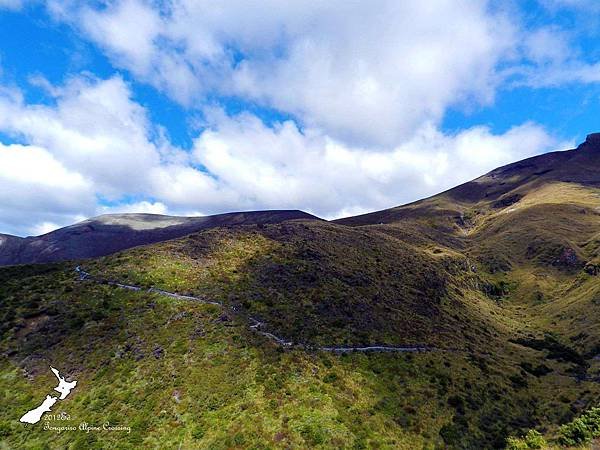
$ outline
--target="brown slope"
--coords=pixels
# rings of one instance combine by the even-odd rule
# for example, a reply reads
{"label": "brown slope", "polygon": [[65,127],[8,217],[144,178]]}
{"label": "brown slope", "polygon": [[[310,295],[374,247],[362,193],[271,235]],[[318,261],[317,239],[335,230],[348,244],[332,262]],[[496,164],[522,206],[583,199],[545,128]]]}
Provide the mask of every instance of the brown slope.
{"label": "brown slope", "polygon": [[0,247],[0,265],[53,262],[66,260],[99,257],[132,247],[158,242],[183,236],[204,229],[216,227],[226,227],[240,225],[277,223],[294,219],[319,220],[315,216],[296,210],[273,210],[229,213],[203,217],[182,217],[145,214],[116,214],[99,216],[37,237],[19,238],[12,236],[5,237],[6,244]]}
{"label": "brown slope", "polygon": [[515,203],[529,192],[534,190],[547,183],[556,182],[578,183],[585,186],[594,187],[600,186],[600,133],[589,134],[584,143],[572,150],[548,153],[530,158],[498,168],[476,179],[429,198],[405,205],[371,213],[335,220],[336,223],[352,226],[386,224],[413,219],[438,219],[450,226],[456,222],[462,223],[464,210],[476,205],[496,209],[503,208]]}

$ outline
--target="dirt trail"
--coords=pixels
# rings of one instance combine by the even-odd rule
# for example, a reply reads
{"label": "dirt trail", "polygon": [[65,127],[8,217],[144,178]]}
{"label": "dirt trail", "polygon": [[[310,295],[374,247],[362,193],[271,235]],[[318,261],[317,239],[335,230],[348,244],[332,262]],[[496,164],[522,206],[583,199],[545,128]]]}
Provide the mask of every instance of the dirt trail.
{"label": "dirt trail", "polygon": [[[269,332],[260,330],[267,325],[254,317],[246,316],[250,323],[249,328],[253,331],[265,337],[283,347],[291,347],[336,353],[365,352],[418,352],[435,350],[434,348],[425,346],[399,346],[369,345],[353,347],[327,346],[310,346],[293,342]],[[152,287],[147,289],[138,286],[126,284],[110,280],[105,280],[95,277],[81,268],[80,266],[76,266],[75,271],[78,275],[81,281],[85,280],[114,286],[120,288],[135,291],[141,291],[166,296],[177,299],[192,301],[206,304],[215,305],[234,314],[240,315],[235,308],[229,307],[219,302],[198,297],[174,293]]]}

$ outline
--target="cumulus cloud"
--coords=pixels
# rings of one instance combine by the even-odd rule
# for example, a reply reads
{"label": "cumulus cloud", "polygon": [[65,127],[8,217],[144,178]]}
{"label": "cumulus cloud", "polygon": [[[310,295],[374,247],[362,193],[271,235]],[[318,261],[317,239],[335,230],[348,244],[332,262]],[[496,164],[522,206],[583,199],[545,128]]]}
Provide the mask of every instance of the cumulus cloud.
{"label": "cumulus cloud", "polygon": [[[28,77],[31,84],[43,89],[51,101],[43,104],[28,103],[20,90],[0,87],[0,131],[19,144],[0,145],[0,230],[23,234],[47,231],[81,217],[110,212],[143,212],[185,214],[272,208],[300,208],[329,219],[389,207],[430,195],[475,177],[500,165],[563,145],[539,125],[525,122],[500,135],[478,125],[449,135],[440,129],[447,108],[492,102],[498,86],[508,78],[517,83],[561,83],[568,79],[596,81],[598,70],[594,64],[582,64],[572,50],[569,35],[552,26],[524,33],[518,22],[485,0],[458,0],[349,2],[345,1],[233,1],[217,3],[206,0],[77,2],[69,0],[48,0],[47,5],[55,18],[73,24],[85,37],[99,46],[117,68],[127,70],[134,82],[149,83],[190,109],[204,113],[203,127],[196,135],[190,152],[173,145],[143,107],[133,99],[131,87],[120,74],[101,79],[89,74],[67,78],[63,85],[53,85],[41,76]],[[218,106],[230,100],[253,105],[253,110],[274,109],[291,119],[265,122],[257,115],[245,111],[231,116]]]}
{"label": "cumulus cloud", "polygon": [[[0,99],[0,130],[22,140],[22,145],[3,145],[0,149],[0,201],[4,230],[16,230],[19,224],[29,223],[21,232],[45,231],[83,216],[112,212],[188,213],[193,210],[207,213],[266,208],[300,208],[328,218],[392,206],[443,190],[510,161],[554,148],[559,143],[536,124],[525,124],[497,136],[484,127],[476,127],[448,136],[429,123],[422,125],[412,138],[384,151],[375,147],[349,145],[318,128],[302,127],[292,120],[267,125],[257,117],[246,112],[232,117],[217,108],[207,113],[207,128],[197,135],[190,153],[172,146],[148,119],[146,110],[132,99],[130,89],[119,76],[105,80],[78,78],[52,89],[56,97],[53,105],[27,104],[17,90],[5,90]],[[98,199],[111,199],[110,206],[104,206]]]}
{"label": "cumulus cloud", "polygon": [[571,84],[590,84],[600,82],[600,64],[596,52],[590,50],[588,42],[598,38],[600,2],[592,0],[540,0],[540,4],[545,8],[551,19],[546,18],[546,23],[532,28],[523,28],[516,51],[519,56],[514,63],[510,64],[501,71],[510,86],[541,88],[549,87],[555,88]]}
{"label": "cumulus cloud", "polygon": [[166,204],[159,202],[141,201],[138,202],[123,204],[112,206],[102,206],[97,210],[103,214],[130,213],[166,214],[168,211]]}
{"label": "cumulus cloud", "polygon": [[218,188],[211,176],[188,166],[189,154],[171,145],[157,127],[149,121],[147,111],[132,99],[130,88],[119,75],[105,80],[87,77],[80,77],[69,80],[65,86],[50,89],[54,96],[54,105],[25,103],[19,91],[9,90],[0,93],[0,130],[26,143],[43,148],[63,164],[66,169],[75,171],[91,182],[99,196],[113,202],[124,196],[158,194],[167,198],[175,205],[193,203],[196,195],[215,194]]}
{"label": "cumulus cloud", "polygon": [[570,62],[561,66],[552,66],[543,71],[539,71],[530,74],[522,84],[533,87],[554,87],[567,84],[578,83],[600,83],[600,62],[591,64],[576,62]]}
{"label": "cumulus cloud", "polygon": [[572,31],[566,31],[557,26],[550,25],[533,30],[524,35],[519,48],[525,59],[520,64],[507,68],[503,72],[507,79],[510,79],[513,86],[526,86],[535,88],[546,87],[558,87],[566,84],[579,83],[587,84],[600,82],[600,62],[585,60],[587,55],[573,44],[576,34]]}
{"label": "cumulus cloud", "polygon": [[[178,185],[185,184],[188,197],[183,203],[193,203],[196,198],[212,194],[205,190],[209,176],[185,165],[190,155],[171,145],[148,119],[146,110],[131,99],[130,89],[119,76],[104,80],[86,77],[73,78],[63,86],[53,86],[49,91],[54,97],[52,105],[26,103],[18,89],[0,89],[0,130],[24,145],[0,146],[0,202],[5,222],[10,220],[12,224],[5,224],[3,229],[13,231],[18,223],[43,224],[44,230],[71,222],[76,217],[93,215],[103,210],[97,208],[98,197],[117,205],[122,198],[132,196],[151,197],[153,193],[168,193]],[[195,177],[180,178],[179,173],[188,170],[194,171]],[[167,196],[176,212],[180,205],[177,200]],[[165,212],[166,208],[159,209],[158,203],[153,203],[156,212]],[[142,202],[137,207],[150,209],[150,204]]]}
{"label": "cumulus cloud", "polygon": [[[47,92],[54,97],[52,104],[28,104],[19,89],[0,88],[0,130],[23,145],[0,145],[0,206],[2,231],[12,233],[27,234],[68,224],[81,217],[110,212],[124,212],[143,211],[157,213],[188,213],[192,211],[222,211],[239,208],[242,203],[238,192],[221,184],[213,175],[199,169],[194,165],[190,154],[172,145],[148,118],[147,111],[132,99],[130,88],[119,75],[105,80],[88,77],[71,78],[64,86],[48,86]],[[130,202],[129,198],[141,198],[138,202]],[[107,202],[113,206],[102,206]]]}
{"label": "cumulus cloud", "polygon": [[570,36],[559,28],[551,26],[546,26],[528,33],[523,42],[523,49],[525,54],[529,60],[538,64],[560,64],[573,57],[573,50],[570,41]]}
{"label": "cumulus cloud", "polygon": [[238,192],[246,205],[257,204],[269,208],[282,207],[301,208],[329,218],[392,206],[441,191],[473,178],[501,165],[555,148],[561,145],[540,126],[530,123],[515,127],[501,135],[494,135],[487,127],[475,127],[453,135],[445,135],[430,124],[420,128],[413,138],[387,152],[377,152],[369,148],[349,147],[316,130],[300,130],[294,122],[288,121],[269,128],[253,115],[243,114],[236,117],[219,116],[213,125],[195,140],[194,157],[218,178],[220,184]]}
{"label": "cumulus cloud", "polygon": [[467,101],[485,104],[492,99],[497,81],[495,66],[513,47],[518,32],[505,16],[490,9],[485,1],[442,0],[401,2],[382,0],[376,2],[310,1],[282,3],[278,1],[232,1],[218,4],[208,1],[147,2],[140,0],[112,1],[99,10],[90,6],[76,7],[74,3],[63,0],[53,2],[55,15],[75,22],[90,39],[99,44],[119,67],[123,67],[187,105],[202,101],[209,94],[237,96],[296,115],[305,125],[323,128],[328,134],[347,141],[390,146],[409,136],[425,121],[439,121],[448,106]]}
{"label": "cumulus cloud", "polygon": [[160,157],[157,146],[149,141],[148,134],[149,124],[144,109],[130,99],[130,92],[119,76],[101,82],[91,79],[77,78],[70,81],[62,89],[56,89],[56,106],[35,104],[30,106],[15,96],[0,96],[0,126],[3,130],[32,144],[48,149],[68,168],[81,171],[106,196],[117,197],[144,184],[143,170],[158,164]]}
{"label": "cumulus cloud", "polygon": [[78,213],[93,214],[96,204],[93,184],[77,172],[68,169],[47,150],[38,146],[8,145],[0,144],[0,226],[3,231],[30,234],[36,234],[40,230],[34,226],[40,220],[47,222],[53,221],[64,224],[73,221]]}
{"label": "cumulus cloud", "polygon": [[[317,0],[282,2],[276,0],[258,1],[236,0],[220,3],[204,0],[153,1],[145,0],[117,0],[95,4],[76,2],[72,0],[49,0],[49,7],[55,17],[71,23],[102,48],[117,66],[129,70],[138,79],[153,85],[184,105],[194,108],[215,97],[240,98],[293,115],[304,126],[323,129],[327,134],[350,144],[370,145],[388,149],[409,138],[425,122],[438,124],[449,106],[487,104],[493,100],[497,88],[510,80],[512,86],[544,87],[576,82],[595,83],[600,80],[598,62],[585,60],[571,43],[571,33],[555,24],[527,28],[517,9],[501,8],[486,0],[465,1],[457,0],[349,2],[342,0],[324,2]],[[579,14],[578,24],[589,19],[580,13],[600,8],[594,0],[544,0],[540,2],[550,11],[559,12],[566,8]]]}

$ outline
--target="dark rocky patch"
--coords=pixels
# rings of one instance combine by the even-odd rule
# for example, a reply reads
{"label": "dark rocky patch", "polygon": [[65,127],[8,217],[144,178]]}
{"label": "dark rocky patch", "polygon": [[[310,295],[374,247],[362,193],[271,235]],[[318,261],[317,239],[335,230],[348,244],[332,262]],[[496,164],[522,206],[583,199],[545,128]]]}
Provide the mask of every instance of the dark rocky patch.
{"label": "dark rocky patch", "polygon": [[495,201],[492,205],[493,208],[497,209],[501,209],[507,207],[516,203],[520,201],[523,197],[523,195],[516,193],[514,194],[508,195],[500,198],[499,200]]}

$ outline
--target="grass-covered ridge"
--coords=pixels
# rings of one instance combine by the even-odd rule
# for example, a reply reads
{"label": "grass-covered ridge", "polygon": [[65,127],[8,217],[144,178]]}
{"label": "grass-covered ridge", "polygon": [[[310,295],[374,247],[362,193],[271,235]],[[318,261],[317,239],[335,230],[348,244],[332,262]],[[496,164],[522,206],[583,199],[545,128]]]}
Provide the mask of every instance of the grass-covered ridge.
{"label": "grass-covered ridge", "polygon": [[280,335],[286,336],[297,342],[316,345],[359,345],[376,344],[399,345],[427,345],[456,349],[474,348],[505,333],[510,325],[496,303],[489,301],[484,284],[469,259],[452,249],[421,248],[379,231],[358,230],[321,223],[290,222],[282,225],[213,230],[192,235],[185,238],[133,250],[86,264],[91,272],[104,277],[213,299],[259,318]]}
{"label": "grass-covered ridge", "polygon": [[[337,222],[303,221],[225,226],[91,260],[53,265],[0,268],[0,381],[4,398],[0,412],[0,441],[11,448],[75,448],[435,448],[478,449],[548,445],[561,449],[583,436],[582,442],[596,438],[595,409],[600,403],[600,193],[594,174],[596,154],[552,154],[505,167],[436,197],[398,208]],[[25,427],[15,419],[41,401],[55,381],[47,366],[51,363],[80,382],[70,398],[57,405],[77,420],[127,422],[133,429],[129,435],[49,433],[40,426]],[[310,350],[310,346],[376,345],[425,345],[433,351],[413,354],[333,354]],[[220,302],[224,308],[98,283],[97,278],[156,288]],[[267,330],[308,347],[285,349],[249,329],[247,316],[260,318]],[[73,269],[79,263],[97,279],[80,281]]]}

